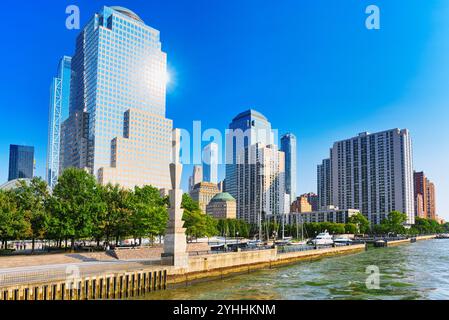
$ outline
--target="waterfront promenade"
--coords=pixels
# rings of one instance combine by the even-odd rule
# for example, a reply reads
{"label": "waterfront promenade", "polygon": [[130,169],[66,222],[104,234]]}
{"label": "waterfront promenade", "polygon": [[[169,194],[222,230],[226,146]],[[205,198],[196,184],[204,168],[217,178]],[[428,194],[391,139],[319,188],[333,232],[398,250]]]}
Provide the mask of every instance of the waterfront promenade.
{"label": "waterfront promenade", "polygon": [[[76,263],[33,266],[0,269],[0,300],[46,300],[115,299],[125,297],[133,297],[151,291],[165,289],[172,286],[185,285],[203,279],[229,276],[233,274],[246,273],[265,268],[288,264],[303,260],[319,259],[328,256],[353,253],[365,250],[365,245],[354,245],[284,253],[278,253],[277,248],[239,252],[204,254],[190,257],[188,267],[182,268],[161,265],[160,260],[154,260],[124,261],[120,260],[80,262]],[[68,291],[69,281],[74,286],[78,288],[75,293]],[[78,271],[75,278],[71,278],[74,270]]]}
{"label": "waterfront promenade", "polygon": [[[291,264],[301,261],[309,261],[337,255],[343,255],[366,251],[366,244],[354,244],[347,246],[317,248],[289,247],[289,251],[278,248],[221,253],[191,253],[188,267],[178,268],[162,264],[159,258],[130,259],[132,257],[143,257],[138,248],[119,255],[120,259],[113,255],[104,253],[69,254],[26,257],[6,257],[0,258],[0,300],[23,300],[27,299],[46,300],[111,299],[126,297],[134,297],[152,291],[187,285],[201,280],[226,277],[232,275],[239,274]],[[76,294],[68,292],[67,285],[71,282],[80,288]],[[396,241],[392,241],[391,245],[404,244],[414,244],[410,238]],[[432,239],[436,236],[415,237],[416,241]]]}

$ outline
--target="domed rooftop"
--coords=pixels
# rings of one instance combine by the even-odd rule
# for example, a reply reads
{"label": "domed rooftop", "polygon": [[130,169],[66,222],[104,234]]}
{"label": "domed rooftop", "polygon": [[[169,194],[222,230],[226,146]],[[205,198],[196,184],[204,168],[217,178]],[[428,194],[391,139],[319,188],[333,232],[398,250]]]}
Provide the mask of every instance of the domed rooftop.
{"label": "domed rooftop", "polygon": [[268,120],[264,115],[257,111],[253,109],[249,109],[249,110],[243,112],[237,115],[234,119],[234,121],[244,117],[257,117],[261,118],[266,121],[268,121]]}
{"label": "domed rooftop", "polygon": [[212,198],[211,202],[221,202],[230,201],[234,202],[236,201],[234,197],[228,193],[224,192],[226,193],[220,193],[216,195]]}
{"label": "domed rooftop", "polygon": [[142,22],[144,21],[137,15],[137,14],[130,10],[126,8],[118,6],[111,6],[110,8],[127,16],[137,21]]}

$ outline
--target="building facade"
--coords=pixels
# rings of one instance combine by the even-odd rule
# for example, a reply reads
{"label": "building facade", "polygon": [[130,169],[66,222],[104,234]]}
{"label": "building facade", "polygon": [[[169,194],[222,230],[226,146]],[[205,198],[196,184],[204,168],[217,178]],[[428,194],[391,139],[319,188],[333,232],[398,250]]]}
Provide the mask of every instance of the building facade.
{"label": "building facade", "polygon": [[268,215],[278,215],[285,214],[285,156],[283,152],[279,151],[276,145],[265,145],[261,143],[257,143],[242,150],[238,156],[237,175],[237,217],[251,224],[258,224]]}
{"label": "building facade", "polygon": [[190,195],[193,200],[198,202],[200,207],[204,214],[207,210],[207,207],[212,199],[216,196],[219,192],[217,185],[217,184],[206,182],[201,182],[196,185],[190,193]]}
{"label": "building facade", "polygon": [[329,207],[315,212],[293,213],[288,216],[288,220],[290,224],[299,223],[319,223],[326,222],[337,223],[341,223],[346,224],[351,216],[359,214],[361,210],[350,209],[346,209],[342,210],[333,206],[329,206]]}
{"label": "building facade", "polygon": [[30,146],[10,145],[9,164],[9,170],[8,181],[19,179],[32,179],[34,176],[34,147]]}
{"label": "building facade", "polygon": [[209,182],[213,183],[218,184],[218,175],[219,153],[219,148],[217,143],[212,142],[205,147],[203,153],[203,179],[205,182]]}
{"label": "building facade", "polygon": [[361,133],[356,137],[334,143],[331,153],[331,166],[332,188],[331,204],[336,206],[343,210],[352,208],[360,210],[372,224],[378,224],[387,217],[390,212],[397,211],[405,213],[407,217],[407,224],[414,224],[415,211],[414,202],[412,145],[409,130],[394,129],[373,134]]}
{"label": "building facade", "polygon": [[72,60],[72,76],[69,119],[63,124],[64,132],[63,158],[65,167],[70,166],[88,169],[92,174],[96,175],[100,183],[117,183],[129,189],[135,186],[152,185],[158,188],[170,188],[169,164],[171,160],[172,130],[172,121],[165,118],[166,106],[167,56],[161,49],[160,32],[146,25],[133,11],[120,7],[103,7],[87,24],[77,38],[76,50]]}
{"label": "building facade", "polygon": [[291,202],[296,198],[297,182],[297,140],[295,135],[291,133],[287,133],[281,137],[281,151],[283,151],[285,155],[285,185],[286,193],[290,196]]}
{"label": "building facade", "polygon": [[[274,144],[275,139],[271,124],[265,116],[255,110],[251,109],[237,115],[230,124],[226,134],[226,178],[225,191],[229,193],[237,200],[238,194],[237,170],[238,160],[238,153],[250,146],[259,143],[266,145]],[[242,164],[246,163],[244,158],[239,158],[244,162]]]}
{"label": "building facade", "polygon": [[302,195],[298,197],[297,198],[291,205],[290,213],[298,213],[309,212],[313,211],[313,209],[311,203],[310,203],[308,198],[306,195]]}
{"label": "building facade", "polygon": [[317,180],[318,202],[319,209],[332,205],[332,183],[331,162],[330,158],[322,160],[322,164],[318,165],[317,170]]}
{"label": "building facade", "polygon": [[210,203],[207,205],[206,212],[210,215],[217,219],[236,219],[237,216],[236,211],[236,200],[228,193],[219,193],[211,199]]}
{"label": "building facade", "polygon": [[203,170],[202,166],[197,165],[195,166],[194,166],[192,175],[189,178],[189,193],[191,192],[196,185],[203,181]]}
{"label": "building facade", "polygon": [[311,193],[304,194],[304,195],[308,200],[312,208],[312,211],[318,211],[320,207],[319,204],[319,198],[317,194],[311,192]]}
{"label": "building facade", "polygon": [[59,63],[56,75],[53,79],[51,84],[50,93],[49,118],[47,153],[46,174],[46,180],[51,189],[56,185],[58,179],[61,162],[60,164],[61,146],[61,127],[63,122],[67,119],[69,114],[70,96],[71,70],[71,57],[64,56]]}
{"label": "building facade", "polygon": [[427,201],[426,199],[427,209],[427,218],[430,219],[437,220],[436,207],[435,186],[433,182],[427,180],[426,186],[427,190],[426,193]]}
{"label": "building facade", "polygon": [[436,214],[435,191],[435,187],[434,183],[427,178],[424,172],[414,172],[414,188],[415,210],[416,216],[423,218],[436,220]]}

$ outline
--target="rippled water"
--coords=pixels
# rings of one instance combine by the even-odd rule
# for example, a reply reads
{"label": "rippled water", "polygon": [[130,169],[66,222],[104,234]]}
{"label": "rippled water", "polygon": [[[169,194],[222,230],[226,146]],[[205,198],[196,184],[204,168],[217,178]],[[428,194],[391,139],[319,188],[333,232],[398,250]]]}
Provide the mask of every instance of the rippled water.
{"label": "rippled water", "polygon": [[[187,299],[191,300],[214,299],[282,299],[286,300],[335,299],[449,299],[449,240],[431,240],[388,248],[371,249],[366,252],[350,255],[330,258],[309,262],[303,262],[286,267],[268,270],[261,270],[250,274],[234,276],[229,278],[198,283],[185,287],[147,295],[144,299]],[[380,289],[368,289],[365,283],[367,278],[366,268],[372,265],[377,266],[380,271]]]}

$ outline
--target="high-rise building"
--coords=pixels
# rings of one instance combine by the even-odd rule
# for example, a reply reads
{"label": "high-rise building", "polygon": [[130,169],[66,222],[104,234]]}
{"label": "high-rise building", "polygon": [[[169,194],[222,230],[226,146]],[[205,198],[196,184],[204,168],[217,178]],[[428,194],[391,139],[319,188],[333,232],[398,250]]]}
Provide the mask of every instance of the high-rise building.
{"label": "high-rise building", "polygon": [[251,109],[237,115],[232,121],[229,126],[229,129],[226,133],[226,182],[225,191],[231,194],[236,200],[238,196],[237,169],[237,157],[239,152],[249,146],[259,143],[266,145],[274,144],[274,134],[272,130],[271,124],[263,114]]}
{"label": "high-rise building", "polygon": [[424,172],[414,172],[414,182],[415,210],[416,216],[423,218],[436,220],[436,210],[435,191],[435,187],[434,183],[429,180],[426,176]]}
{"label": "high-rise building", "polygon": [[191,192],[196,185],[203,181],[203,170],[202,166],[196,165],[195,167],[194,165],[192,176],[189,177],[189,193]]}
{"label": "high-rise building", "polygon": [[427,216],[426,212],[424,208],[424,197],[423,195],[418,193],[415,197],[415,216],[421,218],[427,218]]}
{"label": "high-rise building", "polygon": [[415,211],[415,216],[422,218],[427,218],[427,194],[426,196],[427,190],[427,184],[426,186],[427,179],[423,172],[414,172],[414,189]]}
{"label": "high-rise building", "polygon": [[172,121],[165,118],[166,104],[167,56],[161,49],[160,33],[146,24],[137,14],[125,8],[119,7],[103,7],[87,24],[77,38],[76,49],[72,61],[72,76],[69,119],[64,122],[63,163],[64,167],[71,166],[88,169],[91,173],[96,175],[100,183],[117,183],[125,187],[152,185],[158,188],[170,188],[169,164],[171,160],[172,128]]}
{"label": "high-rise building", "polygon": [[219,148],[217,143],[212,142],[205,147],[203,153],[203,179],[205,182],[209,182],[213,183],[218,184],[218,174],[219,152]]}
{"label": "high-rise building", "polygon": [[394,129],[373,134],[361,133],[356,137],[334,143],[331,154],[332,198],[332,204],[342,209],[358,209],[365,215],[372,224],[378,224],[387,217],[390,212],[397,211],[405,213],[407,217],[407,224],[414,224],[415,213],[414,202],[412,144],[409,130]]}
{"label": "high-rise building", "polygon": [[324,159],[321,164],[317,166],[317,180],[318,202],[318,207],[316,211],[320,209],[325,208],[332,205],[332,187],[331,164],[331,159]]}
{"label": "high-rise building", "polygon": [[288,133],[281,137],[281,149],[285,154],[285,171],[286,169],[285,177],[285,181],[286,193],[290,195],[291,202],[295,199],[296,195],[297,185],[297,140],[295,135],[291,133]]}
{"label": "high-rise building", "polygon": [[220,181],[217,185],[220,192],[223,193],[225,189],[225,181],[223,180],[224,181]]}
{"label": "high-rise building", "polygon": [[257,224],[268,215],[278,215],[285,214],[285,157],[284,152],[279,151],[276,145],[265,145],[261,143],[256,143],[245,148],[238,154],[237,161],[237,193],[237,217],[252,224]]}
{"label": "high-rise building", "polygon": [[436,220],[437,219],[436,208],[435,191],[435,187],[434,183],[428,180],[426,184],[427,188],[426,194],[427,198],[427,218],[430,219]]}
{"label": "high-rise building", "polygon": [[19,179],[29,179],[33,178],[34,174],[34,147],[30,146],[10,145],[9,168],[9,172],[8,181]]}
{"label": "high-rise building", "polygon": [[53,79],[51,84],[50,93],[49,120],[47,154],[46,175],[47,184],[52,188],[56,185],[59,174],[59,170],[61,165],[60,161],[61,149],[61,127],[63,122],[67,119],[69,114],[70,96],[71,70],[71,57],[64,56],[59,63],[56,75]]}

